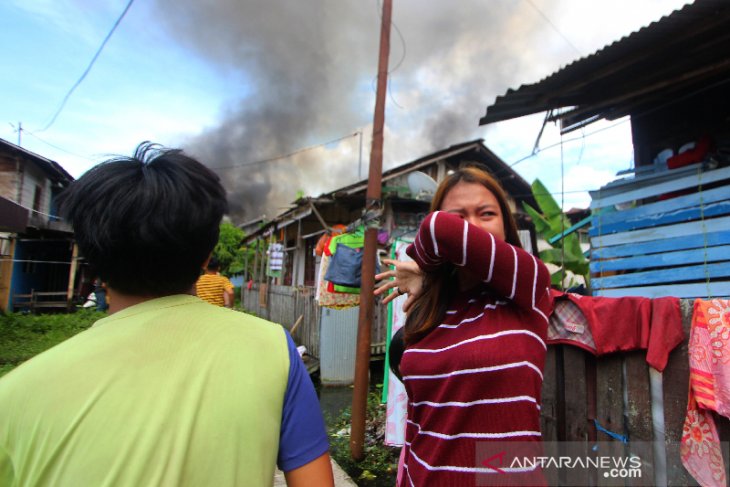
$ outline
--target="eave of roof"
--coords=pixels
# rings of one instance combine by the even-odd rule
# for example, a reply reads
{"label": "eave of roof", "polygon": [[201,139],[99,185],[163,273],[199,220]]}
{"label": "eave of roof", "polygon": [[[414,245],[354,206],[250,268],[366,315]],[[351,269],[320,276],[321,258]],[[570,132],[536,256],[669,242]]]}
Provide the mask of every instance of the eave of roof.
{"label": "eave of roof", "polygon": [[726,81],[730,83],[730,3],[725,0],[696,0],[696,1],[605,47],[597,52],[574,62],[536,83],[509,90],[488,107],[486,115],[479,120],[481,125],[560,108],[575,107],[569,111],[553,117],[561,120],[564,129],[581,126],[601,118],[615,119],[633,112],[652,103],[657,103],[676,92]]}
{"label": "eave of roof", "polygon": [[58,181],[69,183],[74,181],[74,177],[69,174],[60,164],[52,160],[30,151],[3,139],[0,139],[0,146],[3,146],[11,151],[19,153],[31,159],[49,176]]}
{"label": "eave of roof", "polygon": [[[531,191],[531,186],[514,170],[483,144],[483,139],[477,139],[451,146],[383,172],[382,179],[383,184],[390,180],[425,167],[438,161],[454,157],[472,151],[477,151],[483,160],[489,160],[494,167],[489,168],[501,173],[496,176],[503,181],[503,185],[509,193],[514,194],[536,207]],[[334,202],[354,202],[360,198],[364,204],[367,179],[323,194],[317,197],[303,197],[296,200],[291,208],[281,213],[255,231],[243,238],[242,245],[247,243],[262,235],[268,235],[272,231],[282,227],[296,219],[298,215],[308,215],[312,212],[306,210],[317,204],[326,204]]]}

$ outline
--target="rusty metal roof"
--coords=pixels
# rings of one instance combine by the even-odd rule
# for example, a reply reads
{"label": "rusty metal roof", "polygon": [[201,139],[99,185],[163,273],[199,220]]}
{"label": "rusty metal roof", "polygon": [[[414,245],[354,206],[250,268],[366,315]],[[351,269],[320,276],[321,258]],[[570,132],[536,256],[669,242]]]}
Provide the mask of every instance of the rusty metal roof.
{"label": "rusty metal roof", "polygon": [[509,90],[495,101],[480,120],[481,125],[561,108],[569,109],[551,116],[550,120],[559,120],[564,133],[603,118],[612,120],[628,115],[645,112],[679,98],[730,82],[730,2],[726,0],[696,0],[696,1],[607,46],[593,54],[578,60],[536,83]]}
{"label": "rusty metal roof", "polygon": [[[525,201],[534,207],[536,203],[533,197],[530,184],[522,178],[519,174],[483,144],[483,139],[477,139],[450,146],[383,172],[382,179],[383,184],[400,176],[426,167],[439,161],[451,159],[476,163],[486,166],[492,175],[497,178],[507,193],[514,197],[517,202]],[[312,206],[321,204],[346,203],[356,206],[364,207],[367,179],[322,194],[317,197],[303,197],[293,202],[293,207],[281,213],[268,222],[246,236],[241,243],[245,244],[274,229],[283,227],[282,222],[290,222],[310,215]]]}

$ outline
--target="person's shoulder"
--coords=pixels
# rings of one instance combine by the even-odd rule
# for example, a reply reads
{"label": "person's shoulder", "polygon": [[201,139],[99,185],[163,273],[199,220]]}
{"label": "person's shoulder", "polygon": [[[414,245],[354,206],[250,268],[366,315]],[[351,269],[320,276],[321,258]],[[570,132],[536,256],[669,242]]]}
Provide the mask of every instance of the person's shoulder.
{"label": "person's shoulder", "polygon": [[240,331],[246,333],[257,333],[286,344],[286,339],[283,327],[279,324],[247,313],[205,303],[206,309],[206,315],[210,320],[235,327],[241,327]]}
{"label": "person's shoulder", "polygon": [[205,273],[204,273],[200,275],[197,280],[198,283],[210,281],[211,280],[210,276],[212,275]]}

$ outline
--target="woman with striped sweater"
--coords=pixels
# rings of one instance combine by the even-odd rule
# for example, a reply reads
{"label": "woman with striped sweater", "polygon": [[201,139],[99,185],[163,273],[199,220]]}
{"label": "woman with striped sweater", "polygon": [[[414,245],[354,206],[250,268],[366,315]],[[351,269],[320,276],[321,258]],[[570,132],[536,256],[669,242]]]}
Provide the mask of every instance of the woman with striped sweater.
{"label": "woman with striped sweater", "polygon": [[407,420],[400,486],[537,485],[546,484],[541,470],[534,462],[514,461],[515,457],[539,456],[541,389],[546,350],[545,340],[552,301],[549,290],[550,275],[543,263],[521,248],[516,226],[503,191],[490,175],[478,168],[465,168],[452,173],[440,185],[432,201],[431,212],[421,224],[415,241],[406,251],[415,262],[386,261],[395,267],[375,277],[385,280],[374,293],[379,294],[394,290],[382,300],[385,305],[400,294],[409,294],[403,309],[408,313],[405,329],[406,348],[399,368],[408,396]]}

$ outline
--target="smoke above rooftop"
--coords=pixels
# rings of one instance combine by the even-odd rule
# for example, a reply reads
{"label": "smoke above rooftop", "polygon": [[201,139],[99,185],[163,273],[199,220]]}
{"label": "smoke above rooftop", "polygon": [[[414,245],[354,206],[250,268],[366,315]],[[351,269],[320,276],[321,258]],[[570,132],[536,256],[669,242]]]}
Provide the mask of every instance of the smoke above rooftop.
{"label": "smoke above rooftop", "polygon": [[[230,104],[222,109],[219,123],[183,143],[184,147],[219,173],[228,189],[233,221],[239,222],[265,215],[272,218],[290,204],[300,191],[312,197],[359,180],[360,137],[353,135],[333,143],[277,160],[268,159],[363,130],[362,179],[367,177],[380,26],[380,3],[373,1],[335,0],[309,0],[301,3],[288,0],[218,0],[209,3],[196,0],[157,0],[160,22],[182,47],[228,75],[231,84]],[[552,49],[566,60],[576,56],[567,49],[564,40],[552,35],[539,51],[533,48],[548,27],[529,2],[508,0],[461,0],[457,2],[425,2],[421,0],[397,0],[394,5],[390,61],[390,86],[386,107],[385,170],[456,143],[484,136],[487,129],[477,126],[485,107],[516,82],[535,81],[555,69],[555,58],[546,59],[545,53]],[[541,10],[549,11],[553,2],[541,2]]]}

